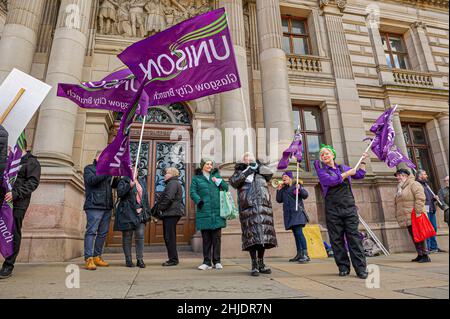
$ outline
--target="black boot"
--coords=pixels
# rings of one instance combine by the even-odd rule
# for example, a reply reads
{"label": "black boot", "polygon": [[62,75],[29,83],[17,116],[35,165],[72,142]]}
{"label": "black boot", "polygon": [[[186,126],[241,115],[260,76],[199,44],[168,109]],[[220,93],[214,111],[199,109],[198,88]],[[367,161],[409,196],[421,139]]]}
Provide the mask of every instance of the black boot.
{"label": "black boot", "polygon": [[142,269],[146,268],[146,266],[143,260],[144,259],[138,259],[137,262],[137,267],[142,268]]}
{"label": "black boot", "polygon": [[13,268],[14,267],[11,267],[3,266],[0,271],[0,280],[5,279],[6,279],[12,276]]}
{"label": "black boot", "polygon": [[134,268],[135,267],[134,263],[133,263],[131,258],[126,258],[126,267],[130,268]]}
{"label": "black boot", "polygon": [[422,258],[421,254],[420,256],[419,254],[416,258],[411,260],[411,262],[419,262]]}
{"label": "black boot", "polygon": [[258,269],[261,274],[271,274],[272,272],[270,268],[267,268],[264,262],[264,259],[259,259],[258,262]]}
{"label": "black boot", "polygon": [[423,255],[422,258],[417,262],[420,263],[427,263],[431,262],[431,260],[429,256],[430,255]]}
{"label": "black boot", "polygon": [[291,262],[298,262],[301,257],[302,257],[303,253],[302,251],[298,251],[296,256],[288,261]]}
{"label": "black boot", "polygon": [[251,275],[255,277],[259,276],[260,274],[257,260],[252,259],[252,266]]}

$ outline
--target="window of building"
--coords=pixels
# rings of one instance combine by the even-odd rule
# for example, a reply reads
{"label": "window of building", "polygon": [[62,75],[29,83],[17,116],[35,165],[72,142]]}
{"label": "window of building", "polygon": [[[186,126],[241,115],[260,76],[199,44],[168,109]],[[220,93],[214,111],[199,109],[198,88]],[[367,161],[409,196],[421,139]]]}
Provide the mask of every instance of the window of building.
{"label": "window of building", "polygon": [[320,159],[319,153],[321,144],[325,143],[324,136],[324,131],[322,118],[320,109],[316,107],[304,106],[297,106],[299,105],[293,107],[294,123],[295,129],[300,128],[303,138],[303,160],[300,167],[305,171],[312,172],[314,171],[314,161]]}
{"label": "window of building", "polygon": [[429,144],[424,125],[418,124],[403,123],[402,125],[404,138],[408,149],[408,156],[416,166],[418,170],[425,170],[429,176],[430,186],[436,190],[437,190],[436,176],[434,170],[434,165]]}
{"label": "window of building", "polygon": [[410,69],[410,67],[407,50],[402,36],[394,34],[388,33],[382,33],[381,36],[383,45],[385,52],[387,63],[390,68],[406,69]]}
{"label": "window of building", "polygon": [[295,18],[286,16],[282,18],[283,40],[283,49],[287,54],[300,55],[309,55],[311,52],[310,47],[311,49],[307,23],[308,22],[304,19]]}

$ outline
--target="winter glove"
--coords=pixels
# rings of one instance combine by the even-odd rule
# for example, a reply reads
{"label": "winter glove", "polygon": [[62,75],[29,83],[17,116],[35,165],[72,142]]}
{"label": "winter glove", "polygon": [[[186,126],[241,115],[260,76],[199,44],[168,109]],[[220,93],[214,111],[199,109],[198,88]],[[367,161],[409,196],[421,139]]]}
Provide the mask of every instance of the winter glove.
{"label": "winter glove", "polygon": [[202,201],[200,201],[197,206],[200,211],[203,207],[204,205],[204,202]]}

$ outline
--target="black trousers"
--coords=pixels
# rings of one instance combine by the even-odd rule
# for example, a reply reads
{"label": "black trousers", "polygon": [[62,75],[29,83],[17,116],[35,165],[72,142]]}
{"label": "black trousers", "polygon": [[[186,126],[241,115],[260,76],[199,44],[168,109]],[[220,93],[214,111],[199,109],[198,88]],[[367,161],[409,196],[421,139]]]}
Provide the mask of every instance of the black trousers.
{"label": "black trousers", "polygon": [[11,269],[15,268],[14,267],[15,263],[20,251],[21,242],[22,238],[22,226],[26,211],[18,209],[14,209],[13,213],[14,221],[15,225],[13,235],[14,241],[13,239],[14,248],[13,255],[5,259],[4,264],[3,262],[3,267]]}
{"label": "black trousers", "polygon": [[327,207],[326,212],[326,220],[332,248],[334,255],[335,261],[340,271],[349,270],[350,268],[350,262],[344,241],[344,233],[348,243],[351,261],[353,266],[357,272],[366,271],[367,266],[364,251],[360,237],[358,228],[359,224],[359,219],[356,207],[347,208],[331,207]]}
{"label": "black trousers", "polygon": [[428,255],[429,253],[427,248],[427,244],[426,240],[418,243],[417,244],[414,240],[414,235],[412,230],[412,226],[408,226],[407,228],[410,235],[415,246],[417,252],[419,256]]}
{"label": "black trousers", "polygon": [[166,247],[168,252],[168,257],[170,262],[179,262],[178,254],[177,249],[177,236],[176,232],[177,224],[182,217],[165,217],[163,220],[163,234],[165,242]]}
{"label": "black trousers", "polygon": [[209,266],[215,265],[221,262],[221,229],[217,229],[215,230],[202,230],[203,245],[203,249],[204,263]]}

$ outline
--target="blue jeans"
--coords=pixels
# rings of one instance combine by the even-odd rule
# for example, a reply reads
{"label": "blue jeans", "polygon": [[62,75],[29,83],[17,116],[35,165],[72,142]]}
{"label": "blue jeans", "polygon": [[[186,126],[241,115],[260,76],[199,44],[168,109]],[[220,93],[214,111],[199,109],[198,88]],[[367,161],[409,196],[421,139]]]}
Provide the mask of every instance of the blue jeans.
{"label": "blue jeans", "polygon": [[297,250],[298,252],[302,250],[307,250],[307,242],[303,232],[304,225],[297,225],[292,227],[292,231],[294,235],[297,248]]}
{"label": "blue jeans", "polygon": [[[428,239],[427,240],[427,246],[430,251],[434,251],[438,249],[438,245],[436,237],[432,237]],[[437,227],[436,212],[429,212],[428,215],[428,217],[436,232],[437,232]]]}
{"label": "blue jeans", "polygon": [[97,257],[102,255],[105,242],[107,236],[109,231],[109,227],[112,214],[112,210],[87,210],[86,213],[87,218],[87,222],[84,245],[85,255],[85,259],[93,257]]}

